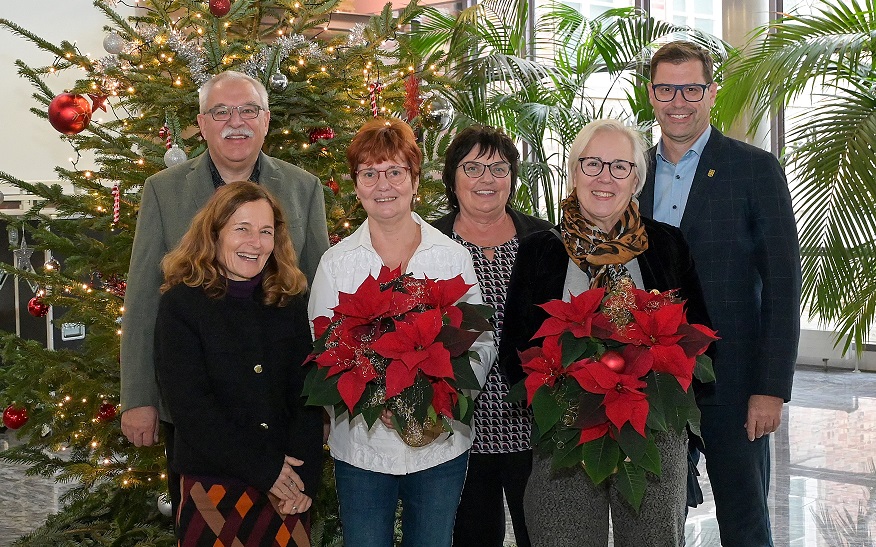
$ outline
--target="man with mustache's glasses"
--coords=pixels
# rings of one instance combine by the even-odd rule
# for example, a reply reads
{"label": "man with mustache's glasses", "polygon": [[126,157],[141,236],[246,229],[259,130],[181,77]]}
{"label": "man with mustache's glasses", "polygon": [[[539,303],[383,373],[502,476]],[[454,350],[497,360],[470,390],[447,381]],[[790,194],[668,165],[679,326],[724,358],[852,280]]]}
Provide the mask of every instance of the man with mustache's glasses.
{"label": "man with mustache's glasses", "polygon": [[160,403],[153,356],[153,337],[161,286],[163,279],[160,263],[165,254],[176,246],[196,213],[218,187],[228,182],[250,180],[262,185],[277,197],[283,207],[301,270],[311,282],[320,258],[328,246],[328,239],[322,186],[315,176],[293,165],[268,156],[261,151],[268,129],[270,118],[267,91],[261,82],[242,73],[229,71],[216,75],[199,89],[198,127],[208,146],[206,153],[162,171],[147,179],[143,189],[128,277],[121,347],[121,379],[122,431],[135,446],[150,446],[158,441],[159,421],[163,431],[168,463],[168,481],[174,513],[179,505],[179,476],[172,471],[173,451],[173,427],[166,409]]}

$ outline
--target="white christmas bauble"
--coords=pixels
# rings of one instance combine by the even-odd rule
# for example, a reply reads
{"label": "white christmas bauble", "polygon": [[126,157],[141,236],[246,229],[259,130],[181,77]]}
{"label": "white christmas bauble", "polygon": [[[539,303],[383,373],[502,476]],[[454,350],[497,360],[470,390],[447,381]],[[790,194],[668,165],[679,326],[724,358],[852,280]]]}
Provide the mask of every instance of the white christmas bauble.
{"label": "white christmas bauble", "polygon": [[165,516],[170,517],[172,513],[172,506],[168,497],[167,494],[160,494],[157,499],[157,507],[160,513]]}
{"label": "white christmas bauble", "polygon": [[274,91],[281,92],[285,90],[288,85],[288,79],[286,75],[279,72],[271,75],[269,82],[270,88]]}
{"label": "white christmas bauble", "polygon": [[125,46],[125,40],[121,36],[114,32],[110,32],[103,40],[103,47],[108,53],[116,55],[122,52]]}
{"label": "white christmas bauble", "polygon": [[186,154],[184,150],[180,148],[178,144],[174,144],[171,148],[167,150],[164,156],[164,161],[167,167],[171,167],[186,161],[188,159]]}

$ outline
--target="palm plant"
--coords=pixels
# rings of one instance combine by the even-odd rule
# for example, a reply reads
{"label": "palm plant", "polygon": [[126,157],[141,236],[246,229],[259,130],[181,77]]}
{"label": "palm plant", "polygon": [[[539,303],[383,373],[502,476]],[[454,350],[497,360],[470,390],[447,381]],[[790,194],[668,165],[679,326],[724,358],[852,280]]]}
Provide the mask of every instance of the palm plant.
{"label": "palm plant", "polygon": [[726,124],[750,107],[752,129],[771,112],[799,97],[811,96],[814,107],[791,119],[792,127],[787,133],[784,157],[791,180],[803,254],[803,302],[812,315],[837,325],[838,339],[846,352],[853,341],[861,352],[876,315],[876,74],[873,70],[874,36],[876,29],[876,0],[829,0],[811,15],[787,14],[754,32],[748,53],[730,60],[717,106],[718,118]]}
{"label": "palm plant", "polygon": [[407,45],[413,56],[443,67],[447,76],[446,86],[439,91],[452,103],[456,113],[455,124],[459,127],[480,123],[501,127],[525,144],[528,160],[522,164],[518,204],[525,210],[543,210],[550,221],[555,221],[559,199],[564,195],[566,151],[580,128],[590,120],[609,115],[641,121],[651,118],[646,94],[635,90],[643,88],[640,75],[656,41],[678,32],[684,32],[712,49],[724,49],[717,40],[701,33],[655,20],[636,8],[611,9],[589,20],[575,9],[559,2],[548,4],[535,19],[532,30],[529,26],[531,5],[529,0],[487,0],[452,16],[428,9]]}

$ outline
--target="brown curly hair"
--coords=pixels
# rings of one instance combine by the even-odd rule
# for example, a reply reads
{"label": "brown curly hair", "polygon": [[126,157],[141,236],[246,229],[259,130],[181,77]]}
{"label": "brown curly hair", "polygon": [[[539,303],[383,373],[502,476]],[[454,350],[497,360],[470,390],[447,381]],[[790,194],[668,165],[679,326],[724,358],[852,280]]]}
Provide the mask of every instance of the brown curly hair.
{"label": "brown curly hair", "polygon": [[263,200],[268,202],[274,214],[274,248],[263,269],[262,285],[265,305],[285,306],[293,296],[304,293],[307,289],[307,279],[298,266],[298,261],[286,225],[282,209],[273,195],[261,186],[246,180],[227,184],[217,189],[213,196],[195,216],[189,229],[183,237],[178,246],[165,256],[161,264],[164,274],[164,283],[161,288],[162,293],[180,283],[193,287],[201,287],[210,298],[220,298],[226,294],[227,282],[218,260],[218,245],[219,233],[239,207],[247,203]]}

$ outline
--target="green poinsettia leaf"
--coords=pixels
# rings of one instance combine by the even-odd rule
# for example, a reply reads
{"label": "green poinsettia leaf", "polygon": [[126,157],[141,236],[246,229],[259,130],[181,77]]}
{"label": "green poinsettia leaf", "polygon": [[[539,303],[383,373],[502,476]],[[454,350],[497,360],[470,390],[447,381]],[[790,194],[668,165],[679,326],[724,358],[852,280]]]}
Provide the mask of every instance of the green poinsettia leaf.
{"label": "green poinsettia leaf", "polygon": [[553,451],[552,464],[554,468],[559,468],[570,467],[581,464],[582,458],[582,445],[578,444],[580,432],[573,429],[562,429],[553,434],[556,441],[555,447]]}
{"label": "green poinsettia leaf", "polygon": [[543,386],[537,390],[533,398],[532,404],[534,420],[542,431],[548,431],[559,421],[562,416],[563,410],[559,404],[548,386]]}
{"label": "green poinsettia leaf", "polygon": [[704,354],[696,357],[696,362],[693,374],[698,380],[705,383],[710,382],[714,382],[716,378],[711,358]]}
{"label": "green poinsettia leaf", "polygon": [[482,386],[479,382],[471,364],[471,358],[480,359],[476,352],[468,351],[456,357],[451,358],[451,362],[457,388],[461,389],[480,390]]}
{"label": "green poinsettia leaf", "polygon": [[327,377],[328,369],[323,367],[313,367],[307,374],[302,391],[307,397],[306,404],[313,406],[334,406],[342,401],[337,385],[340,375],[335,375],[331,377]]}
{"label": "green poinsettia leaf", "polygon": [[588,337],[582,338],[578,338],[567,332],[560,336],[560,344],[562,348],[562,363],[563,367],[567,367],[572,363],[579,360],[597,355],[601,345],[595,339]]}
{"label": "green poinsettia leaf", "polygon": [[539,427],[537,422],[533,421],[531,428],[531,441],[533,445],[538,446],[544,449],[550,454],[549,438],[550,440],[550,430],[545,430],[545,434],[541,434],[543,430]]}
{"label": "green poinsettia leaf", "polygon": [[454,418],[467,425],[471,423],[471,420],[474,406],[470,397],[466,395],[458,393],[458,404],[454,410]]}
{"label": "green poinsettia leaf", "polygon": [[471,330],[482,332],[494,330],[489,320],[495,313],[495,309],[491,306],[484,304],[473,304],[465,302],[459,302],[455,305],[463,312],[463,318],[460,326],[462,329]]}
{"label": "green poinsettia leaf", "polygon": [[698,437],[702,438],[701,428],[700,427],[701,413],[698,407],[695,406],[686,408],[688,421],[687,422],[687,427],[690,433],[694,434]]}
{"label": "green poinsettia leaf", "polygon": [[620,448],[624,455],[637,463],[643,456],[649,441],[647,437],[641,436],[627,421],[620,430],[617,436],[617,441]]}
{"label": "green poinsettia leaf", "polygon": [[582,456],[581,460],[584,464],[585,470],[595,484],[599,484],[617,470],[620,450],[615,440],[606,435],[582,445]]}
{"label": "green poinsettia leaf", "polygon": [[367,425],[369,429],[372,427],[379,418],[384,408],[381,404],[377,406],[373,406],[367,407],[361,409],[361,414]]}
{"label": "green poinsettia leaf", "polygon": [[436,336],[435,341],[444,345],[452,357],[456,357],[461,355],[465,355],[483,331],[472,331],[454,327],[450,325],[443,325],[438,335]]}
{"label": "green poinsettia leaf", "polygon": [[661,460],[660,453],[653,436],[650,436],[647,442],[644,453],[641,458],[637,460],[633,460],[633,463],[637,465],[659,477],[662,473]]}
{"label": "green poinsettia leaf", "polygon": [[647,483],[645,474],[645,470],[631,462],[624,461],[619,465],[615,484],[619,492],[630,504],[637,513],[638,513]]}
{"label": "green poinsettia leaf", "polygon": [[582,390],[578,397],[578,415],[574,425],[578,429],[587,429],[604,423],[608,421],[603,403],[604,397],[602,394],[596,394]]}
{"label": "green poinsettia leaf", "polygon": [[[650,405],[649,420],[651,419],[650,414],[655,413],[653,430],[664,431],[671,429],[678,432],[684,431],[688,420],[687,408],[696,406],[692,387],[686,392],[682,389],[677,380],[672,374],[650,372],[647,378],[647,385],[644,391],[648,397],[648,401]],[[661,415],[663,419],[661,423],[658,419]]]}
{"label": "green poinsettia leaf", "polygon": [[511,386],[508,393],[505,397],[505,402],[512,403],[525,402],[527,393],[526,390],[525,381],[521,379],[521,381]]}

